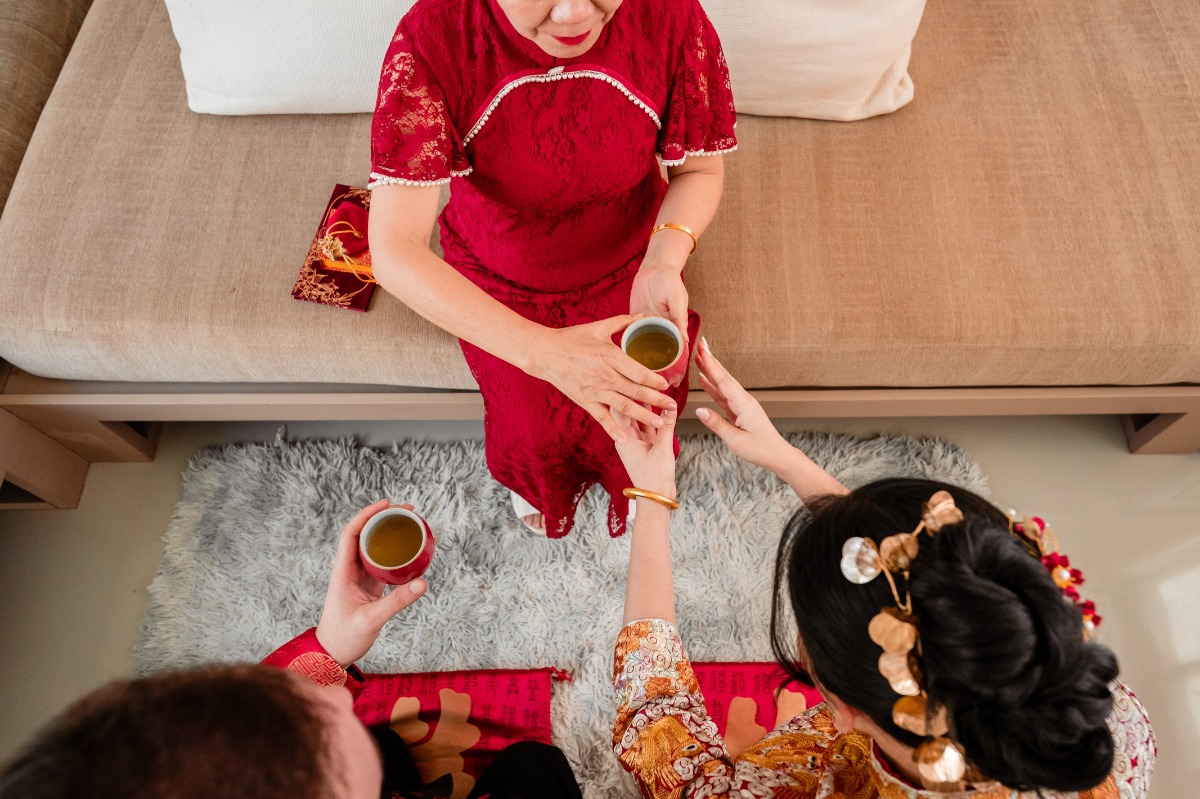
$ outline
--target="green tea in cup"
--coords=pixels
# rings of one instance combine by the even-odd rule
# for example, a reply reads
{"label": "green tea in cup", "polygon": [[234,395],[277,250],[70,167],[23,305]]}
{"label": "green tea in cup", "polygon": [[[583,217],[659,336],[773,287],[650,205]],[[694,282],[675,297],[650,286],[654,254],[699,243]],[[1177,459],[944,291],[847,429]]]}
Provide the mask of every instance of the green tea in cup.
{"label": "green tea in cup", "polygon": [[633,323],[625,330],[621,340],[621,348],[629,357],[652,371],[660,374],[673,383],[687,370],[687,360],[684,356],[683,338],[678,328],[670,320],[660,317],[645,317]]}

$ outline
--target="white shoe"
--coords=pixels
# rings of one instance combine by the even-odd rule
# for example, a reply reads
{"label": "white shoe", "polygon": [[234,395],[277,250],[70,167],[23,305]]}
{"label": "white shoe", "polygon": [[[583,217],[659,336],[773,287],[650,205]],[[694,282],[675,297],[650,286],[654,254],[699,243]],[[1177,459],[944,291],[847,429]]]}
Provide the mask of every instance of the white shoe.
{"label": "white shoe", "polygon": [[[514,512],[523,525],[533,534],[543,538],[546,534],[544,516],[542,512],[514,491],[510,491],[510,497]],[[530,517],[535,517],[542,520],[540,528],[525,520]]]}

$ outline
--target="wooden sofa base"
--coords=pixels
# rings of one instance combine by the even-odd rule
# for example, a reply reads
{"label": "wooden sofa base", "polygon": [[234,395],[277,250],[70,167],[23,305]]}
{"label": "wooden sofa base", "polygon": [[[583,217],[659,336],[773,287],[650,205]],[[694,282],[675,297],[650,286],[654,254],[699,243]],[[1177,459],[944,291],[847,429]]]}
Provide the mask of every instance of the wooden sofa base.
{"label": "wooden sofa base", "polygon": [[[381,386],[245,384],[147,384],[82,382],[42,379],[0,364],[0,472],[9,486],[10,505],[68,507],[77,502],[87,463],[105,461],[147,461],[153,459],[163,421],[257,421],[473,420],[482,418],[482,400],[477,392],[419,390]],[[1116,414],[1122,417],[1130,452],[1142,454],[1194,453],[1200,451],[1200,385],[1139,387],[1059,387],[903,389],[772,389],[753,392],[772,418],[830,418]],[[702,392],[692,392],[694,406],[712,406]],[[0,508],[6,494],[0,484]]]}
{"label": "wooden sofa base", "polygon": [[74,508],[78,506],[89,467],[88,461],[51,437],[6,411],[0,409],[0,509]]}

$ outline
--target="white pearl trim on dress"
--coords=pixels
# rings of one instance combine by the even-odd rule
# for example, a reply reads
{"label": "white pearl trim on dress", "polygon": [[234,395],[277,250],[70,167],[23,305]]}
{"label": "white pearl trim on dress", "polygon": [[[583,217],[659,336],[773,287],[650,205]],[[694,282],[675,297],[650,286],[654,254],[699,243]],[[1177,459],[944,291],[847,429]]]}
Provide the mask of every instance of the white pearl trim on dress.
{"label": "white pearl trim on dress", "polygon": [[676,160],[670,160],[660,159],[663,166],[669,167],[681,165],[685,162],[688,157],[703,157],[721,155],[734,152],[738,149],[736,145],[730,148],[720,150],[708,151],[703,150],[689,151],[685,151],[684,157]]}
{"label": "white pearl trim on dress", "polygon": [[472,173],[472,168],[462,171],[450,171],[450,177],[431,180],[415,180],[390,176],[374,172],[370,173],[370,180],[367,185],[369,191],[384,185],[400,185],[422,187],[444,185],[450,183],[452,177],[464,177]]}
{"label": "white pearl trim on dress", "polygon": [[545,83],[574,78],[592,78],[612,85],[649,116],[658,130],[662,127],[660,117],[652,108],[640,99],[617,78],[600,71],[583,69],[567,72],[563,66],[553,67],[548,73],[529,75],[515,79],[504,85],[488,105],[478,120],[461,142],[464,147],[483,129],[493,112],[507,95],[520,86],[530,83]]}

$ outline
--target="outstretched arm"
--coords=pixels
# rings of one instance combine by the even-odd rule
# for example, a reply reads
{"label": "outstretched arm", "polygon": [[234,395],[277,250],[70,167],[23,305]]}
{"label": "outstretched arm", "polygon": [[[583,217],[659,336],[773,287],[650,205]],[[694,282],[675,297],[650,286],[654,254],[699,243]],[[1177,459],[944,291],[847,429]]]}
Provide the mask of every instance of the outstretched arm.
{"label": "outstretched arm", "polygon": [[702,338],[697,357],[702,386],[725,415],[702,408],[696,410],[697,415],[710,430],[718,435],[740,459],[767,469],[786,481],[804,504],[826,495],[848,493],[848,489],[801,451],[790,444],[778,432],[759,404],[729,373],[713,354],[706,340]]}
{"label": "outstretched arm", "polygon": [[[657,501],[637,498],[637,513],[633,525],[624,614],[624,624],[636,619],[662,619],[675,622],[675,612],[670,540],[670,509]],[[627,443],[617,444],[617,450],[635,487],[656,493],[672,500],[676,498],[675,463],[673,445],[677,414],[669,410],[662,413],[663,425],[661,429],[645,429],[619,414],[614,414],[614,420],[623,431]]]}

